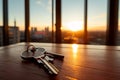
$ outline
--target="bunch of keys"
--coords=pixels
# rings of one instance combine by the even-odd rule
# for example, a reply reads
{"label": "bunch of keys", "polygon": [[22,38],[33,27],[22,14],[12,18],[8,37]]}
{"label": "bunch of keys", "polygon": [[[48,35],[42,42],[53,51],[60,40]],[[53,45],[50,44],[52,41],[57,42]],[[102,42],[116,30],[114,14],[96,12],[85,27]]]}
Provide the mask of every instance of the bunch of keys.
{"label": "bunch of keys", "polygon": [[43,64],[43,66],[47,69],[50,74],[52,74],[56,75],[60,72],[59,71],[51,62],[55,61],[54,60],[54,58],[64,59],[63,58],[65,57],[62,55],[53,53],[49,53],[43,48],[36,48],[36,47],[32,45],[28,45],[27,48],[27,50],[22,53],[21,58],[27,60],[35,59],[38,63]]}

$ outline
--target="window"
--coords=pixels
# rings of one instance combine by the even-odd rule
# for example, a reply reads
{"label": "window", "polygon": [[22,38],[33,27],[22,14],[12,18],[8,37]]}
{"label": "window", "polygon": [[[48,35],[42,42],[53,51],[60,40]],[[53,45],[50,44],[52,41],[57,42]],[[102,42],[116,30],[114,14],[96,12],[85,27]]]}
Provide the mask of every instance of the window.
{"label": "window", "polygon": [[65,43],[83,43],[83,32],[84,26],[83,28],[84,24],[84,21],[83,23],[84,19],[84,0],[62,0],[62,28],[61,26],[62,30],[62,42]]}
{"label": "window", "polygon": [[88,0],[88,41],[89,39],[88,43],[91,44],[96,44],[100,45],[105,44],[106,36],[106,30],[107,26],[106,28],[107,24],[107,0]]}
{"label": "window", "polygon": [[52,11],[51,3],[52,3],[51,1],[53,0],[30,0],[30,22],[31,36],[31,41],[34,42],[52,42],[51,39],[52,41],[51,37],[52,39],[51,33],[52,35],[51,31],[51,27],[52,23],[51,25],[52,21],[51,20],[52,16],[51,11],[52,13],[51,9]]}
{"label": "window", "polygon": [[21,41],[24,41],[24,28],[25,30],[24,25],[24,0],[8,0],[8,2],[9,8],[8,6],[9,10],[9,14],[8,15],[9,19],[8,17],[9,21],[9,43],[12,44],[17,43]]}
{"label": "window", "polygon": [[2,4],[2,0],[0,0],[0,46],[4,45],[3,44],[3,35],[2,31],[3,23],[3,19],[2,14],[3,16]]}
{"label": "window", "polygon": [[117,41],[117,45],[120,45],[120,0],[119,2],[119,15],[118,19],[119,23],[118,26],[118,30]]}
{"label": "window", "polygon": [[[62,23],[61,30],[62,28],[62,42],[65,43],[83,43],[84,27],[84,1],[86,0],[62,0]],[[34,42],[52,42],[52,0],[30,0],[30,31],[31,41]],[[101,45],[105,44],[106,37],[107,15],[107,4],[108,0],[88,0],[88,25],[87,23],[88,29],[88,43],[91,44],[96,44]],[[25,23],[24,1],[26,0],[8,0],[8,10],[9,34],[10,44],[16,43],[20,42],[25,41],[24,38]],[[3,17],[2,5],[2,0],[0,0],[0,23],[0,30],[1,28],[0,35],[0,44],[1,46],[3,41],[2,38]],[[117,44],[120,45],[120,21],[119,23],[119,29],[117,41]],[[119,16],[119,22],[120,20],[120,15]],[[54,26],[55,28],[55,24],[54,22]],[[120,11],[120,7],[119,10]],[[120,12],[118,13],[120,14]],[[55,14],[54,15],[55,17]],[[55,18],[54,19],[55,21]]]}

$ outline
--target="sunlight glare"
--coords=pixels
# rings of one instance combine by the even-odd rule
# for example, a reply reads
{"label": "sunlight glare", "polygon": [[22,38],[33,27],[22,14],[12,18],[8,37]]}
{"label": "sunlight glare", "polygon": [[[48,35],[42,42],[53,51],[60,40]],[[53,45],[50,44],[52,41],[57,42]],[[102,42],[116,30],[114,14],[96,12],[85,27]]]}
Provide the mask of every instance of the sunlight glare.
{"label": "sunlight glare", "polygon": [[77,44],[73,44],[72,46],[73,52],[73,57],[76,58],[77,56],[78,49],[78,45]]}
{"label": "sunlight glare", "polygon": [[74,22],[70,22],[67,24],[67,28],[72,31],[76,31],[83,30],[82,22],[80,21],[72,21]]}

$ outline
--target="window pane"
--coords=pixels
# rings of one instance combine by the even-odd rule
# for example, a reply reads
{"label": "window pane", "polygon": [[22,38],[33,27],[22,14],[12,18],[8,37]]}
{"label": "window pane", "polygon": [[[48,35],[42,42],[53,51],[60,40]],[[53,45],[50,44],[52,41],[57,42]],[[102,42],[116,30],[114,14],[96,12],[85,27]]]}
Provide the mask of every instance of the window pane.
{"label": "window pane", "polygon": [[51,7],[51,1],[53,0],[30,0],[30,21],[31,25],[30,23],[31,33],[31,41],[36,42],[51,42],[52,38],[51,40],[51,20],[52,16],[51,11],[52,10]]}
{"label": "window pane", "polygon": [[3,35],[2,31],[3,23],[3,15],[2,17],[3,13],[2,7],[3,5],[2,4],[2,0],[0,0],[0,46],[4,45],[3,44]]}
{"label": "window pane", "polygon": [[10,44],[17,43],[21,41],[23,41],[24,37],[23,33],[24,35],[24,0],[8,0],[9,2],[9,19],[8,17],[9,21],[9,33],[10,41],[9,39],[10,43]]}
{"label": "window pane", "polygon": [[89,44],[105,44],[106,37],[106,33],[107,19],[107,0],[88,0],[88,39],[89,37],[88,41],[89,39]]}
{"label": "window pane", "polygon": [[119,15],[118,19],[119,23],[118,26],[118,30],[117,41],[117,45],[120,45],[120,0],[119,2]]}
{"label": "window pane", "polygon": [[62,39],[63,43],[83,43],[83,28],[84,14],[84,0],[62,0]]}

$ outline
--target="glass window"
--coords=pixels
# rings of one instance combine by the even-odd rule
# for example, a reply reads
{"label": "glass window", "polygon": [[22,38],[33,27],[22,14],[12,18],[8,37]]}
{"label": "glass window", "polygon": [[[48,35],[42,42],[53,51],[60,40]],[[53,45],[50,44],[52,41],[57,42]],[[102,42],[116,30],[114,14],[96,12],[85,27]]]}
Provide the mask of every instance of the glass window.
{"label": "glass window", "polygon": [[0,27],[2,27],[3,23],[3,19],[2,21],[3,18],[2,13],[3,15],[2,5],[3,7],[2,2],[2,0],[0,0]]}
{"label": "glass window", "polygon": [[2,17],[3,13],[2,7],[3,5],[2,4],[2,0],[0,0],[0,46],[4,45],[3,44],[3,35],[2,31],[3,23],[3,15]]}
{"label": "glass window", "polygon": [[118,30],[117,41],[117,45],[120,45],[120,0],[119,2],[119,13],[118,22],[119,20],[118,25]]}
{"label": "glass window", "polygon": [[31,36],[31,41],[34,42],[52,42],[51,39],[52,41],[51,37],[52,39],[51,32],[51,26],[52,20],[51,22],[52,16],[51,12],[52,10],[51,5],[52,1],[51,3],[52,0],[30,0],[30,22]]}
{"label": "glass window", "polygon": [[61,26],[62,32],[62,42],[65,43],[83,43],[83,32],[84,26],[83,28],[84,24],[84,21],[83,23],[84,19],[84,0],[62,0],[62,28]]}
{"label": "glass window", "polygon": [[9,2],[8,6],[9,4],[9,19],[8,17],[9,21],[9,40],[10,42],[8,43],[12,44],[17,43],[23,41],[24,41],[24,28],[25,30],[24,25],[24,0],[8,0]]}
{"label": "glass window", "polygon": [[88,0],[88,36],[89,44],[99,44],[100,45],[105,44],[106,36],[106,30],[107,26],[106,28],[107,24],[107,0]]}

